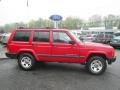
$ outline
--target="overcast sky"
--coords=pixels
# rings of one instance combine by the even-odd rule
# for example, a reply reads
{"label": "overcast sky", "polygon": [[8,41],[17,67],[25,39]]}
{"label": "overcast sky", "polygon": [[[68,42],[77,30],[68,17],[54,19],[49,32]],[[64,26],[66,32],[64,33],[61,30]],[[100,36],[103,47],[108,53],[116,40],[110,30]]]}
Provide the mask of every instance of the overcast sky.
{"label": "overcast sky", "polygon": [[120,0],[28,0],[29,2],[28,8],[27,5],[27,0],[0,0],[0,25],[3,25],[7,23],[20,22],[27,22],[32,19],[37,19],[41,17],[42,18],[49,19],[49,16],[54,14],[58,14],[62,16],[65,20],[65,17],[70,16],[74,16],[79,17],[84,19],[88,19],[91,16],[95,14],[100,14],[98,15],[104,16],[110,14],[120,15]]}

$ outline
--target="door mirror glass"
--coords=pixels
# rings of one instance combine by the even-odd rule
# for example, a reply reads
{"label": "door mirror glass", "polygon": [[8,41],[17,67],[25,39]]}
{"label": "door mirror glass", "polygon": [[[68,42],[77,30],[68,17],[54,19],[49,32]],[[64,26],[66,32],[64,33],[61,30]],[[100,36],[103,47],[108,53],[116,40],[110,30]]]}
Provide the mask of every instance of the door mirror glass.
{"label": "door mirror glass", "polygon": [[69,44],[73,44],[72,45],[76,43],[73,41],[69,41]]}

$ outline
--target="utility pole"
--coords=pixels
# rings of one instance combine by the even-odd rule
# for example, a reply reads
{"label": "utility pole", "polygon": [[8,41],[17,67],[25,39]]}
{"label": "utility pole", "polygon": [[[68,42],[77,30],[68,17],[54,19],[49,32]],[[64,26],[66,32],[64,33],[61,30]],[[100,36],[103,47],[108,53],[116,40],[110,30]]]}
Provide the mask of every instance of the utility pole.
{"label": "utility pole", "polygon": [[29,5],[29,1],[27,0],[27,8]]}
{"label": "utility pole", "polygon": [[[29,1],[27,0],[27,8],[28,14],[27,12],[29,18]],[[29,22],[27,25],[27,28],[29,28]]]}

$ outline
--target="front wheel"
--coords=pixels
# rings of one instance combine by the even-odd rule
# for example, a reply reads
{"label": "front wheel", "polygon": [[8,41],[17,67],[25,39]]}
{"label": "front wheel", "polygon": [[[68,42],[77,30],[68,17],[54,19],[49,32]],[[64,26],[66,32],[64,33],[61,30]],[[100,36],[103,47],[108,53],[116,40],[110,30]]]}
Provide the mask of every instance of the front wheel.
{"label": "front wheel", "polygon": [[19,56],[18,60],[18,64],[20,67],[21,68],[24,70],[31,70],[35,67],[35,63],[36,63],[34,58],[31,54],[27,53],[23,53]]}
{"label": "front wheel", "polygon": [[90,57],[86,65],[87,69],[90,73],[95,75],[99,75],[105,72],[107,65],[106,61],[103,57],[99,56],[94,56]]}

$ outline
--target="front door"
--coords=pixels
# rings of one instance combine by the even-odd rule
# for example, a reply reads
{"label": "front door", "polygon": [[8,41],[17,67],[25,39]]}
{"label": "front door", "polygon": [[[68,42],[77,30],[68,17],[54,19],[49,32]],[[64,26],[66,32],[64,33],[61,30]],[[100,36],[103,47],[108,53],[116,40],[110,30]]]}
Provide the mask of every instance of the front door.
{"label": "front door", "polygon": [[69,43],[73,41],[70,37],[69,34],[68,34],[65,32],[53,31],[52,37],[53,35],[52,46],[52,60],[59,62],[79,62],[79,51],[78,47],[76,43],[72,44]]}

